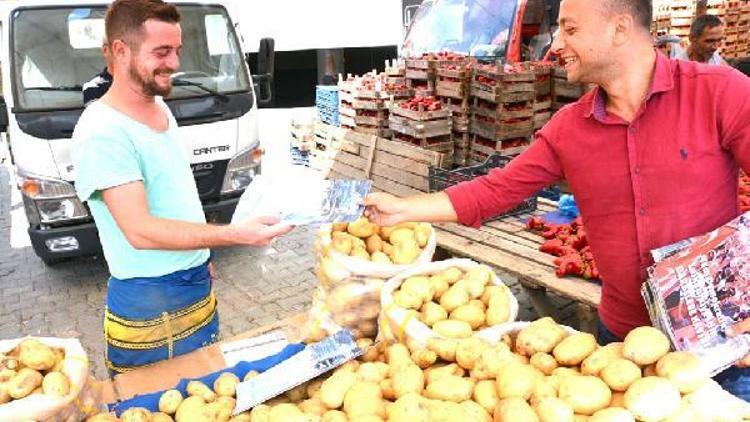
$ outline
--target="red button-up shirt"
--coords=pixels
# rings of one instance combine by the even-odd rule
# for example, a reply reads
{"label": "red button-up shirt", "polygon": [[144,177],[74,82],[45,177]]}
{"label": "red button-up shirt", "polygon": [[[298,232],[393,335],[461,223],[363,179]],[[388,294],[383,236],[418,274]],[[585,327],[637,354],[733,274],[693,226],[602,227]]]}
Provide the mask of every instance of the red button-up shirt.
{"label": "red button-up shirt", "polygon": [[494,170],[487,176],[449,188],[447,193],[462,224],[476,226],[484,219],[504,212],[551,183],[563,179],[569,182],[586,227],[590,245],[603,279],[602,297],[599,312],[602,322],[616,335],[623,336],[632,328],[650,323],[640,291],[648,266],[652,264],[651,250],[719,227],[738,215],[738,175],[740,167],[750,173],[750,79],[729,67],[711,67],[685,61],[673,61],[658,53],[651,89],[633,122],[629,123],[606,111],[606,93],[599,89],[591,91],[575,103],[560,110],[538,134],[529,149],[504,168]]}

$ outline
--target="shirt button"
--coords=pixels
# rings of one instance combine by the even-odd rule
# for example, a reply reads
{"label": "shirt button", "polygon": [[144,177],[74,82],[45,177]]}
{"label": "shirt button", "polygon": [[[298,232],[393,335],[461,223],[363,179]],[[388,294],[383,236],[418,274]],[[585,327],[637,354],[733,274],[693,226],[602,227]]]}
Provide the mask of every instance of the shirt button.
{"label": "shirt button", "polygon": [[646,209],[644,208],[640,208],[639,212],[641,216],[647,215],[646,214]]}
{"label": "shirt button", "polygon": [[629,128],[629,132],[631,133],[635,133],[637,130],[635,126],[630,126]]}
{"label": "shirt button", "polygon": [[640,173],[640,167],[635,167],[634,169],[634,173],[637,175],[641,174]]}

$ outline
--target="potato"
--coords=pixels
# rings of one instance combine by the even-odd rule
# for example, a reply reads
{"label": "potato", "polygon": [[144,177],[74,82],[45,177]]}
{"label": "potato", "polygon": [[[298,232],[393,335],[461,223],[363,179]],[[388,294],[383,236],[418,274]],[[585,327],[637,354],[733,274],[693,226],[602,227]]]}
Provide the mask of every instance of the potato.
{"label": "potato", "polygon": [[425,376],[421,369],[415,365],[404,365],[400,370],[393,374],[392,379],[392,385],[394,394],[397,399],[411,393],[418,394],[422,394],[425,384]]}
{"label": "potato", "polygon": [[359,367],[357,371],[357,375],[359,380],[373,382],[378,383],[384,379],[389,375],[389,365],[381,362],[363,362]]}
{"label": "potato", "polygon": [[153,418],[150,411],[144,408],[140,407],[134,407],[126,410],[120,415],[120,419],[124,422],[152,422]]}
{"label": "potato", "polygon": [[7,390],[7,384],[6,382],[2,382],[1,384],[0,382],[0,405],[10,402],[12,399]]}
{"label": "potato", "polygon": [[550,353],[560,341],[567,337],[567,333],[564,328],[560,326],[550,317],[545,317],[533,322],[527,327],[521,330],[516,339],[515,345],[517,353],[527,356],[531,356],[537,352]]}
{"label": "potato", "polygon": [[708,373],[701,363],[700,359],[697,355],[687,352],[677,351],[668,353],[658,360],[656,364],[656,374],[673,382],[680,391],[681,394],[688,394],[697,390],[701,387],[708,381],[709,377]]}
{"label": "potato", "polygon": [[348,417],[344,412],[337,410],[329,410],[323,414],[321,418],[321,422],[348,422]]}
{"label": "potato", "polygon": [[402,284],[400,288],[402,290],[408,290],[420,297],[423,302],[429,302],[433,300],[434,294],[434,289],[428,277],[420,276],[414,276],[406,279]]}
{"label": "potato", "polygon": [[243,378],[243,382],[247,381],[255,377],[260,374],[257,371],[253,370],[249,371],[248,371]]}
{"label": "potato", "polygon": [[497,388],[499,399],[515,398],[517,397],[525,400],[529,399],[533,390],[536,381],[542,377],[541,373],[530,365],[518,364],[508,364],[500,371],[497,377]]}
{"label": "potato", "polygon": [[415,262],[422,252],[417,243],[414,239],[402,241],[394,245],[393,252],[391,257],[394,264],[400,265],[411,264]]}
{"label": "potato", "polygon": [[110,413],[99,413],[86,419],[86,422],[120,422],[120,419],[118,418],[114,415]]}
{"label": "potato", "polygon": [[451,267],[443,271],[439,274],[449,285],[453,285],[455,283],[463,277],[463,272],[459,268],[455,267]]}
{"label": "potato", "polygon": [[331,377],[323,381],[320,391],[320,397],[322,402],[330,409],[337,409],[341,407],[344,401],[345,396],[348,391],[357,380],[357,376],[354,372],[348,371],[340,371],[334,373]]}
{"label": "potato", "polygon": [[425,349],[421,350],[415,350],[411,355],[412,360],[416,365],[422,369],[425,369],[431,366],[436,362],[438,357],[436,352],[430,350]]}
{"label": "potato", "polygon": [[393,263],[391,259],[388,255],[383,252],[375,251],[377,252],[372,253],[371,256],[371,261],[375,263],[385,264],[390,265],[394,264]]}
{"label": "potato", "polygon": [[14,399],[21,399],[31,394],[33,390],[41,385],[43,377],[39,372],[33,369],[24,367],[20,369],[12,379],[6,383],[6,389],[9,396]]}
{"label": "potato", "polygon": [[593,376],[571,376],[562,378],[557,396],[571,405],[576,414],[591,415],[597,411],[609,406],[612,393],[608,386],[600,379]]}
{"label": "potato", "polygon": [[349,255],[352,251],[353,247],[353,241],[349,236],[345,236],[339,233],[334,233],[332,237],[331,244],[332,248],[338,252],[345,255]]}
{"label": "potato", "polygon": [[347,231],[352,235],[361,238],[368,238],[375,234],[376,226],[370,222],[366,217],[361,217],[353,222],[348,224]]}
{"label": "potato", "polygon": [[431,225],[427,223],[419,223],[414,229],[414,235],[417,242],[421,248],[425,248],[428,243],[433,231]]}
{"label": "potato", "polygon": [[301,410],[306,414],[321,416],[329,410],[327,406],[318,398],[311,398],[303,401],[298,405]]}
{"label": "potato", "polygon": [[389,260],[392,260],[393,255],[395,250],[394,246],[391,243],[387,242],[383,242],[381,246],[382,247],[382,251],[385,255],[389,257]]}
{"label": "potato", "polygon": [[[625,393],[625,403],[627,410],[631,412],[636,418],[645,422],[660,421],[673,414],[679,409],[681,400],[680,393],[677,387],[668,380],[663,378],[655,377],[644,377],[633,382]],[[651,356],[655,355],[657,353],[652,353]],[[626,340],[626,349],[628,344]]]}
{"label": "potato", "polygon": [[654,327],[645,326],[634,329],[625,337],[623,349],[623,356],[637,364],[642,366],[649,365],[656,362],[670,350],[670,341],[663,333]]}
{"label": "potato", "polygon": [[456,362],[462,367],[468,370],[470,370],[474,368],[477,361],[483,352],[490,347],[489,343],[482,339],[475,337],[471,337],[459,340],[456,350]]}
{"label": "potato", "polygon": [[624,393],[622,392],[616,392],[616,391],[612,393],[612,399],[610,405],[610,407],[618,407],[625,408]]}
{"label": "potato", "polygon": [[486,314],[486,325],[491,327],[500,324],[508,322],[510,318],[510,311],[508,297],[496,295],[490,298]]}
{"label": "potato", "polygon": [[348,227],[348,223],[332,223],[332,232],[346,232]]}
{"label": "potato", "polygon": [[492,417],[489,412],[476,402],[469,400],[459,403],[463,409],[468,421],[487,422],[492,422]]}
{"label": "potato", "polygon": [[474,389],[474,383],[469,379],[453,375],[446,375],[428,384],[424,394],[424,396],[428,398],[458,403],[471,399]]}
{"label": "potato", "polygon": [[450,287],[440,298],[440,305],[449,313],[461,306],[468,304],[471,299],[467,291],[463,289],[459,287]]}
{"label": "potato", "polygon": [[216,394],[202,382],[194,380],[188,383],[186,388],[188,395],[193,396],[198,396],[202,397],[205,402],[213,402],[216,398]]}
{"label": "potato", "polygon": [[365,248],[359,247],[354,247],[350,255],[351,256],[355,258],[359,258],[366,261],[370,261],[371,259],[370,255],[366,250]]}
{"label": "potato", "polygon": [[437,365],[427,369],[424,373],[427,384],[434,383],[440,378],[451,375],[461,376],[462,369],[455,363],[452,363],[447,365]]}
{"label": "potato", "polygon": [[385,415],[385,409],[382,397],[382,393],[378,384],[369,382],[356,381],[346,393],[344,400],[343,407],[344,412],[352,419],[357,417],[370,415],[384,417]]}
{"label": "potato", "polygon": [[308,398],[307,393],[307,388],[306,384],[301,384],[289,390],[284,393],[287,398],[288,398],[290,402],[297,403]]}
{"label": "potato", "polygon": [[273,406],[268,413],[268,422],[276,422],[297,421],[302,420],[301,417],[305,415],[296,405],[288,403],[284,403]]}
{"label": "potato", "polygon": [[550,375],[554,369],[558,368],[558,363],[552,355],[542,352],[538,352],[531,356],[530,360],[530,364],[539,370],[546,375]]}
{"label": "potato", "polygon": [[219,396],[214,402],[208,403],[201,408],[200,413],[204,420],[207,420],[221,422],[226,422],[231,418],[235,403],[234,398],[226,396]]}
{"label": "potato", "polygon": [[483,351],[479,358],[475,363],[474,367],[471,372],[472,378],[479,379],[495,379],[503,366],[509,362],[518,362],[517,355],[513,354],[505,343],[499,343]]}
{"label": "potato", "polygon": [[592,352],[581,364],[581,373],[585,375],[598,375],[602,369],[603,369],[612,362],[624,356],[622,354],[624,343],[620,342],[615,342],[604,346]]}
{"label": "potato", "polygon": [[52,369],[55,365],[57,360],[55,353],[52,348],[35,339],[25,339],[18,346],[20,351],[19,356],[20,363],[25,366],[38,371],[44,371]]}
{"label": "potato", "polygon": [[315,397],[320,395],[320,392],[324,379],[317,378],[306,383],[306,389],[307,397]]}
{"label": "potato", "polygon": [[572,422],[574,419],[574,412],[571,406],[567,402],[555,397],[548,397],[543,399],[533,407],[538,417],[540,422]]}
{"label": "potato", "polygon": [[182,393],[178,390],[172,389],[164,392],[160,397],[158,407],[159,411],[170,415],[174,415],[179,407],[183,400]]}
{"label": "potato", "polygon": [[238,377],[234,374],[230,372],[223,372],[214,382],[214,391],[220,396],[235,396],[237,384],[241,383]]}
{"label": "potato", "polygon": [[396,246],[401,243],[413,241],[415,245],[419,246],[414,234],[414,231],[408,228],[402,228],[397,228],[391,232],[389,238],[389,242]]}
{"label": "potato", "polygon": [[1,369],[0,372],[0,382],[4,382],[3,383],[8,381],[15,376],[17,372],[16,370],[6,369]]}
{"label": "potato", "polygon": [[624,408],[614,407],[604,409],[600,410],[593,414],[589,421],[590,422],[635,422],[633,415]]}
{"label": "potato", "polygon": [[484,292],[481,297],[481,301],[487,306],[489,306],[490,300],[494,297],[507,297],[508,293],[508,288],[504,285],[499,285],[491,284],[486,287]]}
{"label": "potato", "polygon": [[43,394],[63,397],[68,395],[70,391],[70,381],[67,376],[60,372],[49,372],[43,377],[42,386]]}
{"label": "potato", "polygon": [[433,337],[428,339],[428,349],[434,351],[442,359],[451,362],[455,361],[455,356],[458,343],[457,339],[446,339],[438,337]]}
{"label": "potato", "polygon": [[382,248],[383,240],[376,233],[366,239],[366,249],[368,253],[373,254],[376,252],[382,252]]}
{"label": "potato", "polygon": [[495,422],[540,422],[536,414],[529,404],[525,400],[516,397],[502,400],[495,409],[493,414]]}
{"label": "potato", "polygon": [[474,401],[484,408],[488,412],[493,412],[500,400],[497,393],[495,380],[481,380],[476,383],[472,397]]}
{"label": "potato", "polygon": [[[412,364],[410,352],[407,347],[403,344],[399,343],[394,344],[390,345],[386,348],[385,353],[388,363],[392,369],[397,369],[401,365],[410,365]],[[393,373],[391,371],[391,376]]]}
{"label": "potato", "polygon": [[405,309],[413,309],[417,310],[421,308],[423,304],[422,298],[414,292],[406,290],[397,290],[393,295],[394,303],[399,306]]}
{"label": "potato", "polygon": [[568,366],[577,366],[597,348],[596,338],[592,334],[586,333],[575,333],[563,339],[553,350],[553,354],[555,358],[561,365]]}
{"label": "potato", "polygon": [[449,319],[467,322],[471,326],[472,330],[477,330],[483,326],[485,322],[485,313],[482,309],[477,307],[476,305],[467,304],[458,307],[451,312]]}
{"label": "potato", "polygon": [[470,324],[464,321],[454,320],[448,320],[438,321],[433,325],[432,329],[438,334],[446,338],[461,339],[470,337],[473,333],[473,331]]}
{"label": "potato", "polygon": [[436,274],[429,277],[430,283],[432,286],[434,293],[434,299],[439,301],[440,297],[451,287],[448,283],[440,274]]}
{"label": "potato", "polygon": [[[159,412],[152,414],[152,422],[174,422],[173,418],[169,415],[165,413]],[[230,418],[230,422],[241,422],[241,420],[240,419],[233,421]],[[247,420],[249,422],[249,416]]]}
{"label": "potato", "polygon": [[186,398],[181,402],[176,412],[175,417],[176,422],[182,422],[188,419],[191,415],[195,415],[199,414],[200,410],[206,403],[202,396],[198,395],[194,395]]}
{"label": "potato", "polygon": [[271,406],[265,404],[261,404],[251,409],[250,414],[252,422],[268,422],[271,410]]}
{"label": "potato", "polygon": [[614,391],[624,392],[636,380],[642,377],[641,369],[634,363],[626,359],[622,358],[623,359],[618,359],[611,363],[601,371],[599,375],[602,380]]}

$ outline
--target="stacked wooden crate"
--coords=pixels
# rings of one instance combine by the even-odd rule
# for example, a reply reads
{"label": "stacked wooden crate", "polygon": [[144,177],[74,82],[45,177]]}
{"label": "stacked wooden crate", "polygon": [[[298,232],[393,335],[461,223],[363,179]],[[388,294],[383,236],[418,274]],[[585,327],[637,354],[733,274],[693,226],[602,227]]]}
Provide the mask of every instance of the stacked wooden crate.
{"label": "stacked wooden crate", "polygon": [[671,8],[670,6],[671,0],[653,0],[652,5],[653,18],[652,25],[652,33],[655,37],[658,36],[668,34],[671,26]]}
{"label": "stacked wooden crate", "polygon": [[[678,36],[681,40],[681,44],[686,47],[689,43],[689,39],[690,27],[696,15],[696,4],[695,0],[671,0],[669,3],[669,12],[670,16],[669,27],[669,34]],[[707,0],[710,2],[715,0]]]}
{"label": "stacked wooden crate", "polygon": [[745,57],[750,56],[750,1],[741,1],[738,7],[739,11],[739,17],[737,25],[738,36],[737,51],[737,57]]}
{"label": "stacked wooden crate", "polygon": [[328,178],[371,179],[375,190],[387,192],[399,196],[409,196],[429,191],[429,167],[451,168],[452,156],[442,153],[375,136],[344,130],[342,137],[342,146],[335,156],[333,164],[328,174]]}
{"label": "stacked wooden crate", "polygon": [[313,143],[309,155],[309,166],[317,170],[327,173],[333,165],[334,159],[337,153],[342,147],[342,140],[345,129],[324,123],[320,121],[316,121],[313,126]]}
{"label": "stacked wooden crate", "polygon": [[467,59],[464,63],[456,64],[441,64],[437,69],[436,92],[438,98],[452,114],[452,131],[454,146],[454,165],[461,166],[467,166],[470,154],[471,135],[469,131],[470,123],[470,103],[471,83],[473,72],[472,62]]}
{"label": "stacked wooden crate", "polygon": [[552,113],[552,72],[553,64],[549,62],[536,62],[531,64],[535,77],[535,81],[534,85],[535,89],[534,114],[534,130],[540,129],[551,119]]}
{"label": "stacked wooden crate", "polygon": [[405,77],[407,87],[413,90],[417,95],[426,96],[434,96],[435,92],[436,70],[436,61],[429,56],[426,55],[419,58],[409,58],[405,60]]}
{"label": "stacked wooden crate", "polygon": [[398,59],[394,59],[390,60],[385,60],[385,82],[389,84],[398,85],[406,85],[405,64],[402,60]]}
{"label": "stacked wooden crate", "polygon": [[559,66],[555,66],[552,71],[552,108],[555,112],[567,104],[577,101],[587,90],[585,85],[578,83],[570,83],[567,79],[567,72],[564,67]]}
{"label": "stacked wooden crate", "polygon": [[452,158],[454,147],[452,137],[452,119],[450,110],[443,108],[441,103],[434,97],[423,97],[417,96],[409,100],[398,103],[392,105],[390,111],[390,128],[393,134],[393,139],[429,150],[445,154]]}
{"label": "stacked wooden crate", "polygon": [[529,144],[534,129],[535,74],[528,64],[510,66],[499,63],[490,65],[476,65],[471,87],[472,100],[470,129],[472,136],[470,164],[481,164],[491,155],[498,152],[504,155],[515,155],[523,151]]}
{"label": "stacked wooden crate", "polygon": [[373,72],[362,76],[348,76],[346,80],[339,83],[339,119],[341,126],[360,132],[389,138],[391,134],[388,125],[389,110],[390,102],[394,99],[409,97],[412,92],[404,85],[398,85],[385,81],[388,77],[384,74],[378,74]]}
{"label": "stacked wooden crate", "polygon": [[750,7],[747,1],[735,0],[727,0],[719,4],[713,5],[713,9],[717,15],[722,16],[725,23],[725,36],[723,44],[720,50],[720,54],[725,58],[738,58],[748,56],[748,43],[750,35]]}

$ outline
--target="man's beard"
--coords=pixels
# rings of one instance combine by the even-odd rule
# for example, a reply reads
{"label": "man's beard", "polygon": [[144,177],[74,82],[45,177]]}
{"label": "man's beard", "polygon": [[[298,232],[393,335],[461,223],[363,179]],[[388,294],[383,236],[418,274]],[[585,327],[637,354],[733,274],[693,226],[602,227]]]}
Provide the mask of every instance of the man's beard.
{"label": "man's beard", "polygon": [[156,74],[166,72],[172,73],[172,70],[163,68],[154,70],[149,80],[139,72],[137,61],[136,63],[131,63],[129,70],[130,77],[140,85],[142,90],[145,95],[167,97],[171,92],[172,87],[171,83],[165,87],[158,85],[155,80]]}

